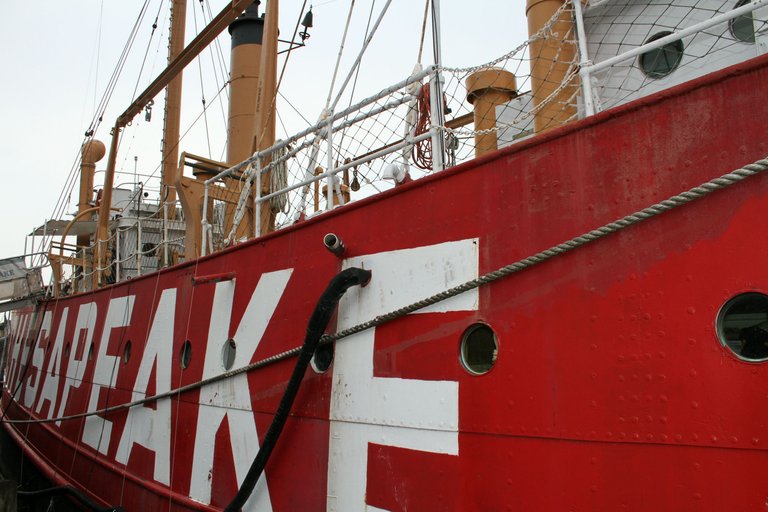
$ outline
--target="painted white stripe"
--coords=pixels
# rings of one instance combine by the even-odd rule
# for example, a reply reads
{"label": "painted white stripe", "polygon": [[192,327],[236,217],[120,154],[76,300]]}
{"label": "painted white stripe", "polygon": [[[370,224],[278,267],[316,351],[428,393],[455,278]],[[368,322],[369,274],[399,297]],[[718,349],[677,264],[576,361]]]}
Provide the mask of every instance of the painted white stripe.
{"label": "painted white stripe", "polygon": [[[368,462],[367,457],[369,443],[456,456],[458,452],[458,383],[453,381],[433,381],[374,377],[373,359],[375,340],[375,328],[343,340],[336,344],[330,414],[331,419],[329,457],[327,510],[331,512],[350,512],[364,510],[371,512],[386,512],[366,504]],[[352,258],[344,262],[344,267],[359,267],[373,270],[372,280],[365,288],[352,288],[340,302],[338,326],[341,330],[409,304],[417,300],[476,278],[478,274],[478,240],[470,239],[431,246]],[[478,309],[478,290],[473,290],[418,312],[422,314]]]}

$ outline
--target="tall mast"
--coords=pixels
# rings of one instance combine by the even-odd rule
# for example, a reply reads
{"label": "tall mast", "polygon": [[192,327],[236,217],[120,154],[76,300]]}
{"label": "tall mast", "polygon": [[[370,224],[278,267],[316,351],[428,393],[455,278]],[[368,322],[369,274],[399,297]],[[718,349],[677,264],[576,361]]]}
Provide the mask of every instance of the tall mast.
{"label": "tall mast", "polygon": [[116,121],[111,133],[111,140],[108,160],[104,180],[103,193],[98,216],[98,222],[96,239],[97,247],[96,263],[98,280],[100,285],[102,281],[101,272],[110,272],[107,268],[108,260],[109,217],[119,141],[120,132],[161,90],[169,84],[171,80],[209,44],[214,40],[216,36],[243,11],[250,0],[232,0],[184,49],[136,99]]}
{"label": "tall mast", "polygon": [[[165,112],[162,151],[163,158],[162,163],[162,199],[173,205],[176,199],[176,193],[174,182],[178,160],[178,145],[180,134],[180,125],[182,86],[182,70],[170,82],[166,89]],[[171,14],[171,26],[169,40],[168,62],[172,63],[182,51],[184,47],[186,16],[186,0],[173,0]]]}

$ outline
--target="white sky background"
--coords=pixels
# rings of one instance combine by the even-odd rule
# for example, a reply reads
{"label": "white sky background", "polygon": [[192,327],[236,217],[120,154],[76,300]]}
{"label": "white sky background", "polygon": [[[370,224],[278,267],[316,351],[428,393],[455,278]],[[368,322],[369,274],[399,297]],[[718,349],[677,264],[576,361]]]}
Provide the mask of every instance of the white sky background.
{"label": "white sky background", "polygon": [[[80,0],[76,2],[5,0],[0,21],[0,150],[4,164],[0,173],[0,258],[23,254],[25,236],[50,216],[78,156],[83,137],[144,1]],[[442,0],[442,39],[443,63],[447,66],[467,66],[481,64],[512,50],[527,38],[524,0],[477,0],[473,2]],[[307,47],[291,53],[281,92],[314,124],[325,102],[351,0],[314,0],[314,24]],[[360,100],[408,76],[416,63],[425,0],[394,0],[363,60],[354,100]],[[109,147],[109,129],[133,99],[138,80],[138,95],[166,65],[169,0],[151,0],[131,53],[95,136]],[[118,170],[133,173],[134,156],[138,156],[138,173],[150,174],[159,166],[163,107],[163,94],[156,97],[151,123],[145,123],[143,113],[136,117],[132,126],[124,131],[117,161]],[[202,55],[203,91],[209,106],[207,114],[212,159],[222,160],[226,139],[224,119],[228,105],[213,101],[224,82],[219,69],[218,85],[211,61],[220,57],[209,50]],[[372,0],[357,0],[336,87],[340,84],[361,47]],[[202,110],[201,79],[196,60],[184,72],[184,105],[181,124],[183,133]],[[280,10],[280,39],[291,38],[303,0],[282,0]],[[180,150],[209,157],[205,126],[201,119],[180,145]],[[186,41],[190,41],[204,25],[200,0],[189,0]],[[304,129],[307,125],[283,101],[278,111],[290,134]],[[227,3],[223,0],[205,0],[204,8],[215,16]],[[422,63],[432,63],[431,34],[428,24]],[[76,185],[62,219],[70,220],[78,202]],[[224,61],[229,64],[229,36],[225,31],[219,42]],[[106,163],[107,157],[97,164],[96,184],[98,188]],[[156,32],[150,43],[151,26],[162,4]],[[375,0],[374,21],[386,0]],[[138,73],[149,44],[146,63],[140,78]],[[287,135],[278,121],[277,137]],[[193,8],[197,15],[197,31],[194,25]],[[339,104],[347,106],[348,97]]]}

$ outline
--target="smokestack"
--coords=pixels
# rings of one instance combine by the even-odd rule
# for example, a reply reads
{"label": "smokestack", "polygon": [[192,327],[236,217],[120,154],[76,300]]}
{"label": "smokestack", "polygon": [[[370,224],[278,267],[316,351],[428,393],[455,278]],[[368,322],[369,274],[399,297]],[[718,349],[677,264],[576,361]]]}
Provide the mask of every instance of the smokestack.
{"label": "smokestack", "polygon": [[264,18],[258,14],[259,1],[257,0],[239,17],[229,25],[231,37],[230,97],[228,120],[228,130],[227,163],[233,165],[242,161],[251,156],[251,148],[254,135],[255,117],[262,40],[264,29]]}

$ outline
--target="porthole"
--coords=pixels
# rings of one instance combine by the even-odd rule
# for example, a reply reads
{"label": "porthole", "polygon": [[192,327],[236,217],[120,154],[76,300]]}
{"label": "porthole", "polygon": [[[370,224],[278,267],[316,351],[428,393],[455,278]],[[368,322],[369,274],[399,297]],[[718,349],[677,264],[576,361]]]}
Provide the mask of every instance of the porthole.
{"label": "porthole", "polygon": [[327,371],[333,361],[334,353],[334,343],[330,343],[318,346],[310,362],[311,366],[316,373],[323,373]]}
{"label": "porthole", "polygon": [[[640,55],[639,60],[639,64],[642,71],[650,78],[658,79],[669,75],[678,67],[682,59],[684,51],[684,46],[682,41],[678,39],[663,46],[646,52]],[[668,31],[663,31],[655,34],[644,43],[647,44],[673,33]]]}
{"label": "porthole", "polygon": [[236,344],[234,339],[230,338],[225,341],[225,342],[222,348],[222,363],[225,370],[229,370],[233,367],[235,359],[236,353]]}
{"label": "porthole", "polygon": [[191,360],[191,352],[192,348],[190,340],[185,340],[185,341],[181,348],[180,355],[180,362],[182,369],[186,369],[188,367]]}
{"label": "porthole", "polygon": [[717,334],[721,343],[740,359],[753,362],[768,361],[768,295],[754,292],[739,294],[726,302],[719,312],[716,323]]}
{"label": "porthole", "polygon": [[[729,31],[734,38],[745,43],[755,43],[755,34],[753,14],[754,13],[750,12],[729,20]],[[751,3],[751,0],[739,0],[733,8],[738,8]]]}
{"label": "porthole", "polygon": [[132,344],[130,340],[127,340],[125,345],[124,348],[123,359],[123,363],[126,364],[130,361]]}
{"label": "porthole", "polygon": [[470,373],[474,375],[481,375],[487,373],[494,365],[498,355],[498,344],[496,336],[493,330],[486,324],[478,323],[469,327],[462,336],[460,347],[460,360],[463,367]]}

